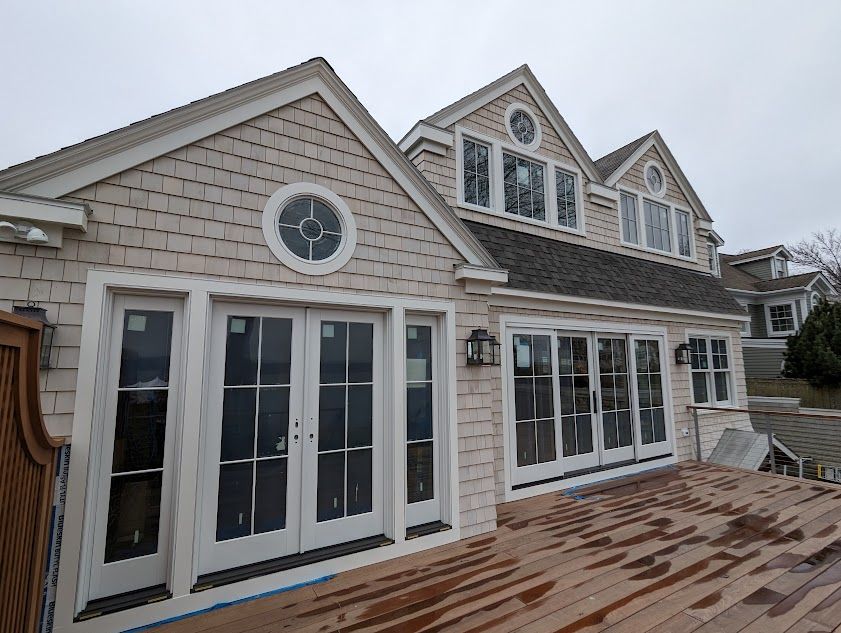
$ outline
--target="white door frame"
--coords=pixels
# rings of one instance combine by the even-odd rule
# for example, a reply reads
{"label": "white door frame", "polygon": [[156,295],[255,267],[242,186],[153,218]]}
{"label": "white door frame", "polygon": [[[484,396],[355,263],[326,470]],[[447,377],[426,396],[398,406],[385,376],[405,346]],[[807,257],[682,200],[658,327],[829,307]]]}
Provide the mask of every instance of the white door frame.
{"label": "white door frame", "polygon": [[[110,313],[109,346],[104,362],[107,380],[101,395],[103,410],[103,424],[100,445],[97,482],[92,496],[96,509],[94,520],[89,596],[91,600],[167,583],[170,560],[170,537],[172,525],[173,463],[180,413],[183,301],[175,298],[141,297],[121,294],[114,296]],[[158,538],[157,553],[108,563],[100,562],[104,560],[115,435],[122,347],[124,315],[129,310],[172,312],[172,324],[165,438]]]}
{"label": "white door frame", "polygon": [[587,346],[587,354],[589,389],[591,436],[593,450],[589,453],[579,454],[572,456],[563,456],[562,442],[563,438],[560,407],[560,398],[558,397],[558,406],[557,410],[559,431],[558,436],[561,440],[560,449],[563,465],[563,471],[568,473],[599,466],[601,457],[600,448],[600,436],[599,432],[600,418],[596,411],[598,374],[596,365],[598,361],[594,347],[595,343],[591,332],[587,332],[571,330],[555,330],[553,335],[558,363],[555,372],[558,376],[558,395],[559,397],[559,379],[560,375],[559,356],[557,349],[557,342],[559,337],[580,338],[585,339]]}
{"label": "white door frame", "polygon": [[[633,334],[629,337],[631,350],[631,363],[634,378],[632,388],[636,405],[633,410],[637,459],[642,460],[668,455],[673,452],[674,424],[670,385],[668,379],[667,363],[670,359],[666,354],[666,338],[658,335],[643,335]],[[641,421],[641,414],[636,376],[637,369],[635,343],[642,340],[657,340],[659,349],[661,385],[663,400],[665,434],[665,441],[642,444]]]}
{"label": "white door frame", "polygon": [[[200,511],[199,573],[204,574],[267,560],[267,551],[272,559],[299,552],[301,455],[301,422],[303,415],[302,389],[305,360],[305,313],[303,308],[240,303],[213,302],[208,354],[210,360],[209,367],[203,455],[202,488]],[[220,541],[216,540],[219,476],[227,334],[227,320],[229,316],[236,316],[292,319],[292,324],[287,479],[286,527],[281,530]]]}
{"label": "white door frame", "polygon": [[[634,412],[636,405],[631,384],[634,377],[631,371],[629,333],[625,332],[610,331],[593,333],[593,348],[596,377],[598,410],[597,421],[599,440],[600,459],[603,466],[608,466],[614,463],[628,461],[636,459],[635,451],[636,433],[634,426]],[[601,372],[599,367],[598,348],[598,342],[599,338],[608,339],[620,339],[624,341],[625,346],[630,425],[632,434],[631,445],[609,449],[604,447],[604,429],[603,424],[604,406],[602,401],[601,384]]]}

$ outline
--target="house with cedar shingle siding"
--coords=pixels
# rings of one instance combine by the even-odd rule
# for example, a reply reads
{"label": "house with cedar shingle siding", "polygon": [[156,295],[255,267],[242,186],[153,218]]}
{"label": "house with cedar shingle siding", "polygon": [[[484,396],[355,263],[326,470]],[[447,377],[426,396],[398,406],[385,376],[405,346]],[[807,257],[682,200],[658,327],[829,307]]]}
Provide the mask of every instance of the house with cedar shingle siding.
{"label": "house with cedar shingle siding", "polygon": [[[717,242],[711,217],[658,131],[652,132],[594,162],[528,67],[521,67],[417,123],[398,144],[391,139],[322,58],[0,171],[0,243],[0,309],[11,311],[33,301],[57,327],[49,364],[41,373],[41,406],[51,432],[69,445],[69,479],[62,530],[54,631],[92,632],[130,629],[495,530],[499,503],[669,465],[694,457],[689,404],[746,405],[741,329],[749,317],[714,275]],[[703,454],[708,455],[725,426],[751,428],[747,415],[719,410],[701,416]],[[677,349],[691,349],[687,364],[677,363]]]}

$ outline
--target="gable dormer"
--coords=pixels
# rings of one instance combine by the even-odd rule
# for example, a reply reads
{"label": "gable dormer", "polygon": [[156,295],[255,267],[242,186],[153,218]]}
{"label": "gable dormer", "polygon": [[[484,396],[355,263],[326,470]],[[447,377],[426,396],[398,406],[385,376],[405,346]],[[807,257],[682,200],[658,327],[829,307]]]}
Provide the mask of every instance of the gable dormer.
{"label": "gable dormer", "polygon": [[[657,131],[651,133],[594,163],[527,66],[523,66],[417,123],[399,145],[462,219],[705,272],[709,271],[708,235],[712,227],[709,216]],[[649,161],[653,166],[648,172],[663,185],[653,193],[646,188],[643,174]],[[626,196],[625,227],[620,202],[621,188],[637,197],[632,205]]]}
{"label": "gable dormer", "polygon": [[726,256],[729,264],[762,280],[767,280],[781,279],[789,276],[789,263],[792,258],[791,254],[783,245],[777,245],[768,248],[745,252],[735,255]]}

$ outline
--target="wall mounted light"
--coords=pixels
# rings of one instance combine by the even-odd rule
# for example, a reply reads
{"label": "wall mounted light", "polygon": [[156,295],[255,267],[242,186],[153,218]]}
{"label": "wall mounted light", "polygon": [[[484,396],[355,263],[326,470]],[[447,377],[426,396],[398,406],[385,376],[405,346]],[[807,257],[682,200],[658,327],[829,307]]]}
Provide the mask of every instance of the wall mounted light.
{"label": "wall mounted light", "polygon": [[500,361],[500,344],[495,337],[489,334],[486,329],[477,329],[472,331],[470,336],[466,339],[467,351],[467,365],[498,365]]}
{"label": "wall mounted light", "polygon": [[9,229],[13,231],[15,237],[33,244],[44,244],[48,243],[49,239],[48,235],[41,229],[34,226],[21,224],[16,225],[7,221],[0,221],[0,229]]}
{"label": "wall mounted light", "polygon": [[25,306],[13,306],[13,313],[42,323],[42,328],[40,352],[40,369],[46,369],[50,368],[51,353],[56,325],[50,322],[47,318],[45,308],[36,306],[34,302],[30,302]]}
{"label": "wall mounted light", "polygon": [[690,356],[691,349],[688,343],[680,343],[675,350],[675,360],[676,364],[681,365],[687,365],[691,363],[691,354]]}

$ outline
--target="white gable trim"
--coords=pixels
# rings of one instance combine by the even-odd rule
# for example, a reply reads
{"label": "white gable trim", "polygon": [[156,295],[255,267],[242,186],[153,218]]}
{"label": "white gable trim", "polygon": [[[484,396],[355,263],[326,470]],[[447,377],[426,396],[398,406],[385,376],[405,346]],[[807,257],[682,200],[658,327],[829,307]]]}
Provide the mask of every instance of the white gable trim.
{"label": "white gable trim", "polygon": [[561,139],[569,149],[579,166],[591,180],[601,184],[602,178],[590,157],[527,66],[525,65],[429,117],[426,121],[440,128],[448,128],[478,109],[512,90],[520,85],[524,86]]}
{"label": "white gable trim", "polygon": [[782,245],[773,252],[758,256],[751,256],[732,260],[728,262],[732,265],[746,263],[768,259],[775,257],[782,251],[789,261],[792,259],[792,254]]}
{"label": "white gable trim", "polygon": [[680,190],[687,199],[698,217],[703,220],[710,221],[712,220],[697,194],[694,190],[660,135],[656,130],[652,135],[605,180],[605,186],[615,187],[620,179],[632,166],[636,164],[651,147],[655,147],[669,170]]}
{"label": "white gable trim", "polygon": [[0,172],[0,189],[54,198],[63,196],[106,178],[308,96],[317,93],[358,138],[468,262],[475,265],[496,267],[494,260],[438,194],[361,105],[323,60],[318,59],[222,93],[66,149]]}

